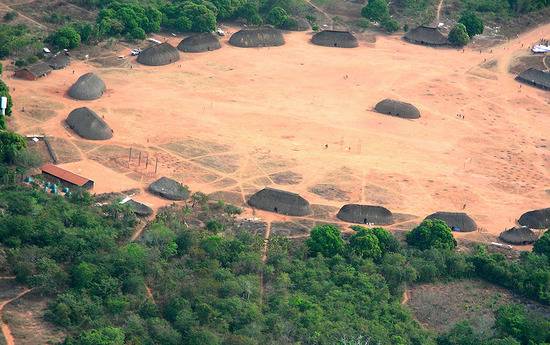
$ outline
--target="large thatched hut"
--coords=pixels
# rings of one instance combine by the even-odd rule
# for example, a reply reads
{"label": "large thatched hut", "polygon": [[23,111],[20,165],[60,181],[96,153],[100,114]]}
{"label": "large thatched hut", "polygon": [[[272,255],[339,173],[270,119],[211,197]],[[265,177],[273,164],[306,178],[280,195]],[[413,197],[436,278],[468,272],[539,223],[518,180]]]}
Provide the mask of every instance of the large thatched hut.
{"label": "large thatched hut", "polygon": [[70,63],[70,57],[67,55],[63,53],[57,53],[57,54],[50,58],[47,62],[50,67],[55,70],[59,70],[64,68],[68,66]]}
{"label": "large thatched hut", "polygon": [[376,112],[408,119],[416,119],[420,118],[420,111],[412,104],[396,100],[390,99],[385,99],[376,104],[375,108]]}
{"label": "large thatched hut", "polygon": [[188,188],[177,181],[166,177],[162,177],[149,185],[148,190],[152,193],[169,200],[184,200],[188,198],[190,193]]}
{"label": "large thatched hut", "polygon": [[102,118],[92,110],[86,107],[83,107],[72,110],[65,121],[73,131],[83,138],[90,140],[106,140],[112,138],[112,130]]}
{"label": "large thatched hut", "polygon": [[525,213],[519,218],[518,223],[521,225],[526,226],[530,228],[537,229],[550,229],[550,208],[545,208],[543,209],[533,210]]}
{"label": "large thatched hut", "polygon": [[455,231],[466,232],[471,232],[477,230],[477,225],[473,219],[465,213],[461,212],[436,212],[426,217],[425,219],[438,219],[444,221],[449,227]]}
{"label": "large thatched hut", "polygon": [[100,98],[103,94],[106,88],[105,84],[96,74],[92,73],[86,73],[79,78],[70,88],[68,92],[69,96],[75,99],[80,100],[94,100]]}
{"label": "large thatched hut", "polygon": [[392,212],[386,208],[379,206],[368,205],[352,204],[346,204],[338,211],[337,217],[341,220],[352,223],[375,225],[388,225],[393,224],[394,220]]}
{"label": "large thatched hut", "polygon": [[412,43],[427,45],[436,46],[440,46],[449,44],[448,38],[440,32],[438,28],[434,27],[426,26],[419,26],[419,27],[412,29],[405,34],[404,37],[406,40]]}
{"label": "large thatched hut", "polygon": [[276,189],[266,187],[254,194],[249,198],[248,203],[252,207],[272,212],[293,216],[304,216],[310,214],[311,210],[309,202],[298,194]]}
{"label": "large thatched hut", "polygon": [[204,52],[216,50],[222,48],[218,38],[215,34],[209,32],[197,34],[187,37],[180,42],[177,47],[180,51],[187,52]]}
{"label": "large thatched hut", "polygon": [[281,46],[285,44],[284,38],[280,30],[274,28],[266,25],[266,26],[253,27],[245,28],[235,33],[230,37],[229,42],[233,46],[245,48],[260,47]]}
{"label": "large thatched hut", "polygon": [[500,239],[505,242],[516,245],[525,245],[534,243],[538,238],[537,234],[529,228],[525,226],[518,226],[520,227],[515,227],[506,230],[499,235]]}
{"label": "large thatched hut", "polygon": [[144,65],[153,66],[160,66],[169,64],[178,61],[180,57],[178,50],[167,42],[162,43],[154,45],[144,50],[138,55],[137,62]]}
{"label": "large thatched hut", "polygon": [[550,90],[550,72],[544,71],[537,69],[533,68],[529,68],[519,74],[516,78],[516,80],[523,82],[542,89],[546,90]]}
{"label": "large thatched hut", "polygon": [[324,30],[313,35],[311,42],[316,45],[330,47],[349,48],[353,48],[358,47],[358,43],[357,39],[351,32],[347,31]]}

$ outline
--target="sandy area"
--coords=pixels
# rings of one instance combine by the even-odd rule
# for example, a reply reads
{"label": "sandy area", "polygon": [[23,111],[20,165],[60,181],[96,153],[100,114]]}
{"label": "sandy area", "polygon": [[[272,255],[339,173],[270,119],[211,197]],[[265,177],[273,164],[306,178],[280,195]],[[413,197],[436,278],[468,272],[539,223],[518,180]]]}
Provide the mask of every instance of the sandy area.
{"label": "sandy area", "polygon": [[[380,204],[394,211],[423,217],[437,210],[466,210],[486,232],[496,234],[508,227],[526,210],[550,206],[550,93],[517,83],[507,71],[509,62],[523,47],[543,37],[550,37],[550,25],[546,25],[489,51],[438,49],[408,44],[396,36],[379,36],[375,44],[362,43],[357,49],[338,49],[315,46],[309,43],[310,35],[305,33],[285,34],[286,45],[277,48],[243,49],[228,45],[225,37],[222,49],[202,54],[181,54],[181,62],[163,67],[140,66],[132,60],[133,68],[97,68],[83,62],[77,62],[38,81],[8,80],[17,106],[11,125],[22,133],[42,133],[64,139],[74,145],[81,161],[66,164],[68,168],[96,181],[96,192],[118,191],[134,187],[144,187],[156,177],[169,176],[188,184],[192,190],[207,192],[224,191],[232,193],[242,202],[247,195],[268,185],[300,193],[312,203],[339,207],[347,202]],[[114,139],[102,142],[85,141],[64,127],[63,121],[71,109],[87,105],[103,116],[114,130]],[[101,99],[88,102],[75,101],[66,96],[65,91],[82,74],[91,71],[99,73],[109,89]],[[383,98],[395,98],[416,104],[423,114],[421,120],[409,121],[373,113],[373,106]],[[41,105],[52,114],[36,118],[20,112],[21,101],[29,106],[37,100],[51,102],[56,106]],[[142,194],[141,199],[156,206],[167,203],[147,194]],[[497,66],[490,69],[480,67],[484,61],[497,60]],[[175,46],[180,38],[169,38]],[[133,158],[128,160],[130,146]]]}

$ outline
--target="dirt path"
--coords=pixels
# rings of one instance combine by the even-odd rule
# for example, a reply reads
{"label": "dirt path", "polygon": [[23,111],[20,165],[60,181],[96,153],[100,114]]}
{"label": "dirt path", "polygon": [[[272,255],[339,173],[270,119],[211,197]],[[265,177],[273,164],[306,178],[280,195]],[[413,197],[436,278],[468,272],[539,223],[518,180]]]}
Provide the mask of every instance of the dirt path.
{"label": "dirt path", "polygon": [[443,6],[443,0],[440,0],[437,8],[436,19],[436,25],[438,25],[440,21],[440,18],[441,10]]}
{"label": "dirt path", "polygon": [[401,303],[402,305],[406,305],[410,299],[409,289],[405,288],[402,299]]}
{"label": "dirt path", "polygon": [[334,23],[332,19],[329,14],[319,7],[313,3],[312,2],[311,0],[304,0],[315,9],[324,15],[330,23],[331,29],[333,29],[334,25]]}
{"label": "dirt path", "polygon": [[[135,241],[140,237],[143,231],[148,224],[148,221],[141,221],[136,227],[130,239],[130,242],[134,242]],[[153,215],[152,217],[154,217]]]}
{"label": "dirt path", "polygon": [[2,333],[6,341],[6,345],[15,345],[15,342],[8,324],[2,320],[2,312],[4,307],[10,303],[20,298],[32,290],[33,289],[25,289],[24,291],[20,293],[16,296],[11,299],[4,301],[0,303],[0,324]]}

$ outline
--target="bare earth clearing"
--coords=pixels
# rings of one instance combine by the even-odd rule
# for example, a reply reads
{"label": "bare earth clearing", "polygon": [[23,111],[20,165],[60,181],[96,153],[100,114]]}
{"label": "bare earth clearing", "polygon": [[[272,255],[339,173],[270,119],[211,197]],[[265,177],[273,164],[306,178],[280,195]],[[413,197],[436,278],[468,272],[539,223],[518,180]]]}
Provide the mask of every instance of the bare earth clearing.
{"label": "bare earth clearing", "polygon": [[[268,185],[300,193],[313,204],[330,206],[331,213],[321,218],[334,221],[335,209],[348,202],[384,205],[394,212],[414,215],[410,226],[436,210],[460,211],[464,208],[487,233],[496,234],[508,227],[526,210],[549,206],[550,156],[550,93],[517,83],[508,72],[508,64],[529,45],[541,38],[550,36],[550,25],[544,25],[490,51],[435,49],[406,43],[397,36],[380,36],[374,45],[362,43],[357,49],[333,49],[309,44],[310,35],[305,33],[285,33],[286,45],[276,48],[245,49],[229,46],[224,38],[223,49],[203,54],[183,54],[179,63],[161,67],[140,66],[131,58],[132,68],[98,68],[79,61],[38,81],[8,80],[16,106],[11,125],[23,134],[44,133],[57,139],[52,141],[66,168],[95,180],[97,193],[143,188],[159,176],[169,176],[189,185],[192,190],[210,193],[221,191],[224,199],[242,205],[248,195]],[[70,110],[87,105],[104,117],[114,131],[114,139],[102,142],[84,141],[65,127],[64,121]],[[82,102],[69,99],[65,92],[80,75],[91,70],[98,73],[108,86],[107,93],[98,101]],[[372,113],[373,106],[382,98],[395,98],[416,104],[423,114],[420,120],[410,121]],[[136,199],[158,207],[168,202],[142,192]],[[291,218],[257,212],[267,220],[285,221]],[[488,234],[471,233],[459,235],[474,239]],[[181,38],[169,38],[170,43],[176,46]],[[132,162],[128,163],[129,147],[133,147]],[[158,174],[153,172],[158,157]]]}

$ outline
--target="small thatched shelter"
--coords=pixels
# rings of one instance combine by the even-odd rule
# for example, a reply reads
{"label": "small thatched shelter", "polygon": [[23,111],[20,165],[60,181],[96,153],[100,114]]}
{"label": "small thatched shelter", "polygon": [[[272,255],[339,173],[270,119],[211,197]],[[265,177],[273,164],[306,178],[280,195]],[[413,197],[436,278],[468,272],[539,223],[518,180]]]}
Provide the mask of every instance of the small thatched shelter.
{"label": "small thatched shelter", "polygon": [[86,107],[83,107],[72,110],[65,121],[73,131],[83,138],[90,140],[106,140],[112,138],[113,132],[106,122],[97,114],[92,110]]}
{"label": "small thatched shelter", "polygon": [[204,52],[216,50],[221,48],[221,45],[219,41],[218,36],[209,32],[197,34],[187,37],[180,42],[177,47],[180,51],[187,52]]}
{"label": "small thatched shelter", "polygon": [[533,68],[529,68],[521,73],[516,77],[516,80],[523,82],[542,89],[546,90],[550,90],[550,72],[544,71],[537,69]]}
{"label": "small thatched shelter", "polygon": [[419,26],[419,27],[412,29],[405,34],[404,37],[406,40],[412,43],[427,45],[436,46],[440,46],[449,44],[448,38],[440,32],[438,28],[434,27],[426,26]]}
{"label": "small thatched shelter", "polygon": [[425,219],[438,219],[443,221],[454,231],[467,232],[471,232],[477,230],[477,225],[473,219],[465,213],[459,212],[436,212],[426,217]]}
{"label": "small thatched shelter", "polygon": [[351,32],[347,31],[324,30],[313,35],[311,42],[316,45],[330,47],[349,48],[353,48],[358,47],[358,43],[357,39]]}
{"label": "small thatched shelter", "polygon": [[50,67],[55,70],[59,70],[64,68],[68,66],[70,63],[70,57],[67,55],[63,53],[58,53],[49,59],[47,62]]}
{"label": "small thatched shelter", "polygon": [[346,204],[338,211],[337,217],[341,220],[352,223],[374,225],[388,225],[393,224],[394,220],[392,212],[386,208],[379,206],[368,205],[352,204]]}
{"label": "small thatched shelter", "polygon": [[416,119],[420,118],[420,111],[412,104],[396,100],[390,99],[385,99],[376,104],[375,108],[376,112],[408,119]]}
{"label": "small thatched shelter", "polygon": [[176,181],[172,179],[165,177],[161,177],[161,178],[150,184],[148,189],[152,193],[160,196],[163,198],[170,200],[186,200],[189,196],[189,191],[187,187]]}
{"label": "small thatched shelter", "polygon": [[167,42],[162,43],[154,45],[144,50],[138,55],[137,62],[144,65],[153,66],[160,66],[169,64],[178,61],[180,57],[178,50]]}
{"label": "small thatched shelter", "polygon": [[520,227],[515,227],[506,230],[499,235],[499,238],[504,242],[516,245],[525,245],[534,243],[538,238],[537,234],[529,228],[525,226],[518,226]]}
{"label": "small thatched shelter", "polygon": [[519,218],[518,223],[521,225],[526,226],[533,229],[550,229],[550,208],[545,208],[543,209],[533,210],[525,213]]}
{"label": "small thatched shelter", "polygon": [[140,202],[138,202],[132,199],[129,199],[125,204],[129,206],[136,215],[140,217],[146,217],[151,216],[153,212],[152,208]]}
{"label": "small thatched shelter", "polygon": [[304,216],[310,214],[311,210],[309,202],[299,195],[294,193],[266,187],[253,195],[249,198],[248,203],[252,207],[272,212],[293,216]]}
{"label": "small thatched shelter", "polygon": [[233,46],[245,48],[261,47],[280,46],[284,45],[285,41],[281,31],[270,26],[266,25],[266,26],[253,27],[245,28],[235,33],[230,37],[229,42]]}
{"label": "small thatched shelter", "polygon": [[100,98],[103,94],[106,89],[105,83],[94,73],[86,73],[79,78],[70,88],[68,92],[69,96],[75,99],[80,100],[94,100]]}

